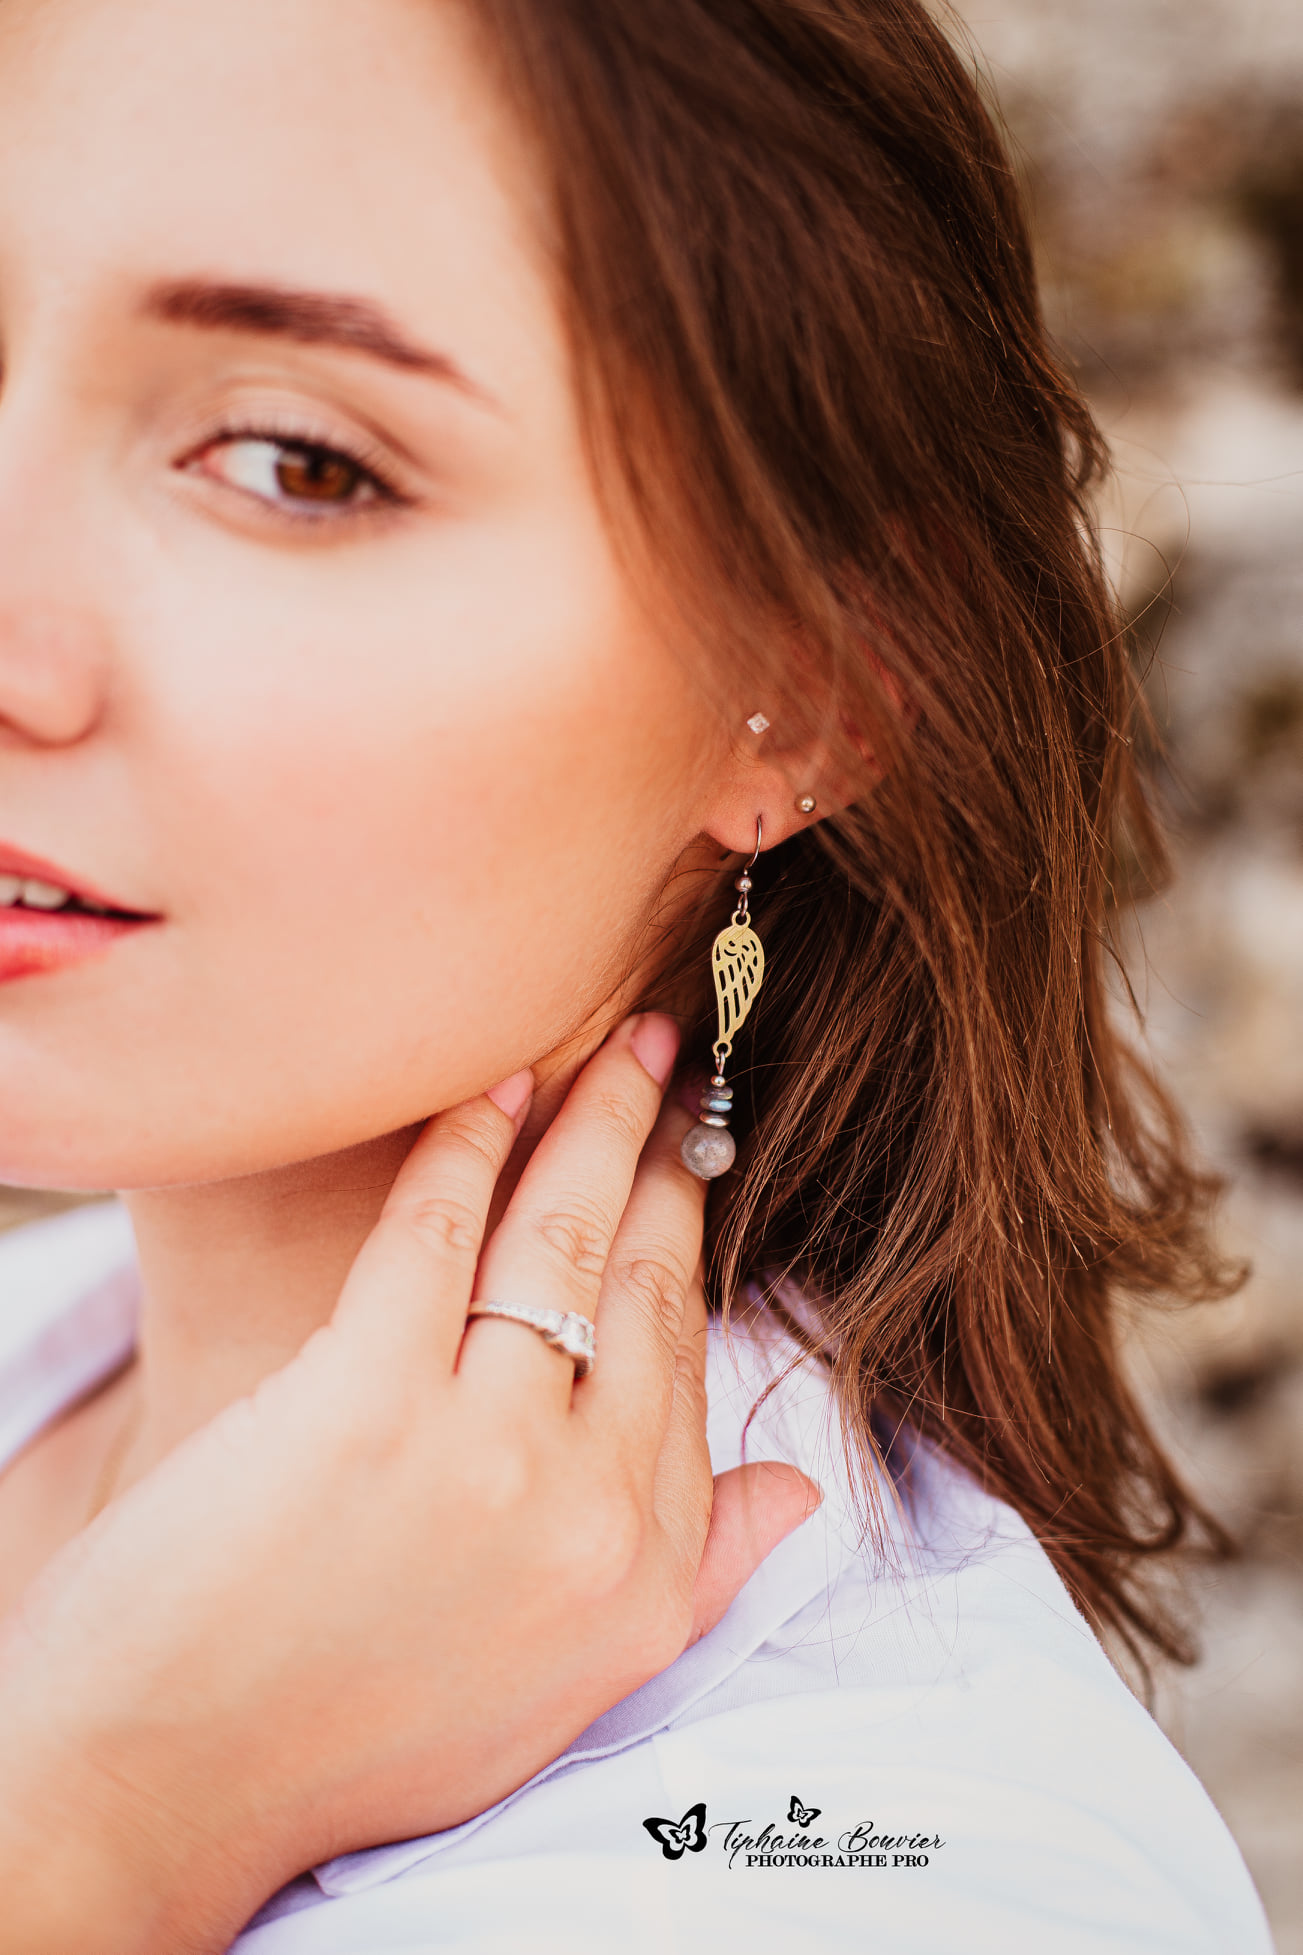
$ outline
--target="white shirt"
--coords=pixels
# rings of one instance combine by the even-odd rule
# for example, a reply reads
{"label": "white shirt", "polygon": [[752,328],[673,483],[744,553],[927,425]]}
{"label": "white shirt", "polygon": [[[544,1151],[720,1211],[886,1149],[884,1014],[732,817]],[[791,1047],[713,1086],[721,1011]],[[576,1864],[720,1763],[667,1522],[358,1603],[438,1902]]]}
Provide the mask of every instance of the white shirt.
{"label": "white shirt", "polygon": [[[311,1871],[272,1899],[236,1941],[231,1955],[734,1955],[865,1955],[1271,1955],[1260,1903],[1232,1838],[1197,1780],[1117,1675],[1023,1520],[928,1448],[915,1453],[903,1512],[886,1487],[886,1538],[875,1546],[858,1521],[825,1382],[805,1366],[776,1391],[750,1426],[746,1456],[793,1460],[825,1489],[823,1507],[764,1562],[713,1632],[590,1727],[561,1757],[500,1805],[445,1833],[345,1856]],[[0,1465],[130,1352],[137,1304],[132,1238],[122,1208],[106,1202],[0,1236]],[[708,1433],[716,1472],[739,1462],[742,1426],[773,1363],[760,1341],[711,1332]]]}

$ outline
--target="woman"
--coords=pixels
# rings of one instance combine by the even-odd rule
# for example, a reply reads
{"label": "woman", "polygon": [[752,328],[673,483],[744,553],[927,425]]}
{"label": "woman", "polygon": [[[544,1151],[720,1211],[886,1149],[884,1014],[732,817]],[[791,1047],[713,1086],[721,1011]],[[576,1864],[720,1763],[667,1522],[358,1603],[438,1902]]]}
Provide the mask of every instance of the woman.
{"label": "woman", "polygon": [[[1010,171],[964,70],[914,0],[614,0],[600,8],[532,0],[11,0],[0,16],[0,481],[5,535],[0,774],[2,1174],[33,1186],[122,1189],[128,1210],[91,1209],[6,1242],[8,1467],[1,1484],[6,1949],[194,1950],[817,1947],[1255,1950],[1268,1944],[1247,1875],[1210,1804],[1111,1669],[1095,1636],[1179,1656],[1180,1634],[1140,1579],[1145,1557],[1216,1529],[1177,1481],[1126,1390],[1115,1340],[1121,1291],[1211,1292],[1221,1282],[1177,1125],[1105,1008],[1108,908],[1123,871],[1155,854],[1134,760],[1135,690],[1085,515],[1099,442],[1043,341]],[[732,1322],[706,1339],[697,1267],[705,1170],[717,1167],[705,1235],[712,1292]],[[706,973],[731,910],[723,958],[724,1025]]]}

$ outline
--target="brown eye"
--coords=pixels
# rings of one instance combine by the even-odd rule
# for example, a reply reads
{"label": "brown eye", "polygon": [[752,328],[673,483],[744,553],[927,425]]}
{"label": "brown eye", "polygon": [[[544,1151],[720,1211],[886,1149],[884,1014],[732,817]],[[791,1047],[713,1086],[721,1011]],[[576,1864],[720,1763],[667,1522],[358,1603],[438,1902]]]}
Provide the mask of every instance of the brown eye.
{"label": "brown eye", "polygon": [[356,497],[367,481],[361,468],[343,455],[323,448],[287,448],[282,449],[276,468],[276,481],[281,492],[290,499],[330,503],[349,502]]}
{"label": "brown eye", "polygon": [[284,510],[307,507],[344,510],[372,504],[386,497],[385,489],[372,472],[344,452],[320,444],[289,441],[264,434],[229,435],[211,444],[190,464],[200,471]]}

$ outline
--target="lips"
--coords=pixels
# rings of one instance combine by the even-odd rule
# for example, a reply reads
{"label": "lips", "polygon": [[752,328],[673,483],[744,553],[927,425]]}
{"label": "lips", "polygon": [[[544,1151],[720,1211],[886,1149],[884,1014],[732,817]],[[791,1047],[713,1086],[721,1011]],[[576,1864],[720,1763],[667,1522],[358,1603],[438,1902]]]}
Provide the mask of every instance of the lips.
{"label": "lips", "polygon": [[0,842],[0,981],[50,973],[105,951],[122,938],[159,919],[129,908],[107,891],[47,860]]}
{"label": "lips", "polygon": [[0,884],[12,881],[37,883],[46,887],[66,891],[73,900],[85,907],[146,921],[144,913],[135,910],[112,895],[50,861],[0,841]]}

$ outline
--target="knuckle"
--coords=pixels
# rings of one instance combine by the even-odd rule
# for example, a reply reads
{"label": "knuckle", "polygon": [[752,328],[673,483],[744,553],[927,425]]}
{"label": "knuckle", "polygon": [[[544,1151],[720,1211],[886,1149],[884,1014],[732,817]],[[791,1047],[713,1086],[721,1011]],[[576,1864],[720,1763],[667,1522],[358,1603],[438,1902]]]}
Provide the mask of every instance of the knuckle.
{"label": "knuckle", "polygon": [[503,1153],[502,1138],[496,1122],[492,1126],[480,1109],[472,1104],[453,1109],[443,1116],[442,1138],[476,1161],[496,1170],[500,1165]]}
{"label": "knuckle", "polygon": [[641,1559],[647,1531],[645,1520],[635,1500],[615,1494],[596,1500],[589,1491],[583,1529],[577,1538],[571,1527],[561,1529],[554,1557],[561,1563],[567,1585],[573,1585],[576,1597],[590,1603],[603,1601],[626,1585]]}
{"label": "knuckle", "polygon": [[459,1476],[459,1493],[468,1510],[480,1518],[499,1520],[519,1513],[534,1496],[537,1486],[537,1465],[528,1447],[501,1434],[492,1447],[476,1449],[463,1460]]}
{"label": "knuckle", "polygon": [[677,1346],[687,1299],[689,1276],[687,1270],[670,1255],[648,1253],[632,1259],[622,1266],[617,1279],[621,1293],[644,1316],[652,1330],[663,1337],[671,1348]]}
{"label": "knuckle", "polygon": [[636,1153],[641,1151],[649,1130],[649,1122],[638,1106],[628,1097],[609,1090],[595,1096],[591,1109],[591,1117],[613,1145],[623,1151]]}
{"label": "knuckle", "polygon": [[403,1209],[402,1218],[408,1227],[422,1242],[443,1255],[449,1255],[460,1262],[473,1261],[478,1255],[483,1229],[483,1218],[469,1202],[447,1192],[430,1192],[413,1198]]}
{"label": "knuckle", "polygon": [[595,1209],[573,1201],[567,1209],[555,1209],[540,1217],[537,1226],[538,1235],[575,1273],[598,1280],[604,1273],[609,1252],[611,1233],[608,1220]]}
{"label": "knuckle", "polygon": [[687,1404],[694,1412],[703,1412],[707,1403],[707,1395],[705,1378],[704,1353],[681,1345],[677,1348],[673,1389],[676,1401]]}
{"label": "knuckle", "polygon": [[[313,1443],[306,1423],[329,1432],[329,1471],[353,1492],[389,1485],[395,1473],[403,1474],[412,1451],[411,1435],[428,1429],[437,1413],[430,1378],[410,1367],[399,1376],[388,1365],[363,1353],[349,1352],[346,1366],[332,1365],[332,1375],[315,1379],[311,1413],[287,1426],[284,1405],[273,1398],[284,1374],[272,1373],[258,1384],[250,1402],[257,1407],[265,1402],[275,1418],[276,1429],[290,1436],[296,1458],[308,1455]],[[311,1361],[316,1351],[323,1350],[335,1326],[320,1328],[299,1355]]]}

